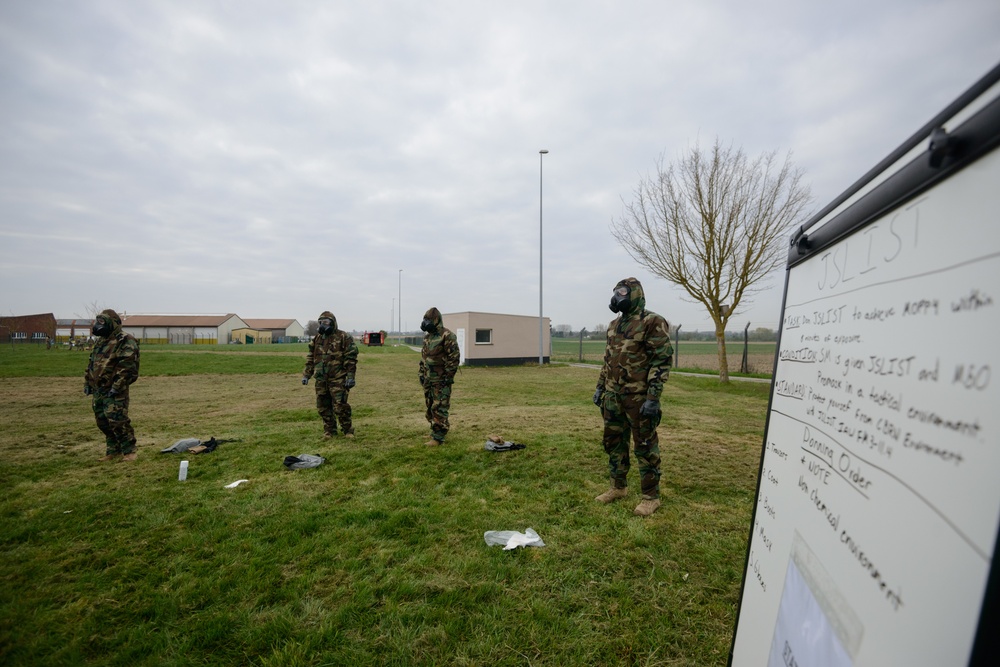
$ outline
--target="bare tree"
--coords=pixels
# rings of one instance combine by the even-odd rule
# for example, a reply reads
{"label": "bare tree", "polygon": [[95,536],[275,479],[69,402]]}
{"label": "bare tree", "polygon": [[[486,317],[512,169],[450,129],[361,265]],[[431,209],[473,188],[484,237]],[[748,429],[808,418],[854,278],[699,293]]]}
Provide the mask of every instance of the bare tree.
{"label": "bare tree", "polygon": [[720,381],[729,382],[725,340],[726,324],[742,304],[763,287],[757,284],[783,262],[786,236],[805,213],[811,199],[808,186],[801,184],[802,172],[791,165],[789,156],[779,163],[774,151],[749,160],[741,148],[725,147],[717,140],[708,152],[695,145],[673,164],[665,165],[662,154],[657,163],[657,174],[643,178],[633,192],[633,202],[625,202],[622,217],[612,221],[612,234],[633,259],[657,275],[683,288],[693,301],[703,304],[713,319],[718,349]]}
{"label": "bare tree", "polygon": [[94,300],[85,305],[84,312],[85,310],[86,315],[75,314],[77,319],[85,319],[96,320],[97,315],[101,313],[106,307],[102,305],[101,306],[97,300]]}
{"label": "bare tree", "polygon": [[311,338],[315,336],[318,332],[318,321],[314,320],[309,320],[306,325],[304,333],[307,337]]}

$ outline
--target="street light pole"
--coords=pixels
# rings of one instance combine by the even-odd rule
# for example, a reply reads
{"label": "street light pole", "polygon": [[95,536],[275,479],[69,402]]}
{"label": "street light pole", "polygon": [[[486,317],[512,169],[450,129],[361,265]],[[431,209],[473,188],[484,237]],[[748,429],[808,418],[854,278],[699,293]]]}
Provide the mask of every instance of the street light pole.
{"label": "street light pole", "polygon": [[401,343],[402,328],[401,325],[401,313],[402,309],[401,304],[401,277],[402,269],[398,269],[398,302],[399,306],[398,315],[399,319],[398,324],[398,339],[400,345]]}
{"label": "street light pole", "polygon": [[543,149],[539,151],[540,159],[539,212],[539,357],[538,361],[540,368],[543,364],[544,351],[543,344],[544,339],[543,332],[543,273],[542,257],[543,239],[542,231],[543,229],[543,208],[542,204],[543,200],[543,157],[549,150]]}

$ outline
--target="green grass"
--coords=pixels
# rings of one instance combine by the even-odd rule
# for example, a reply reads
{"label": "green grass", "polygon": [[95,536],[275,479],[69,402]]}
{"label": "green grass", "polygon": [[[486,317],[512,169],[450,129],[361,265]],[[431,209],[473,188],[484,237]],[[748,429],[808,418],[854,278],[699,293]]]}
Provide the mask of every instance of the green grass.
{"label": "green grass", "polygon": [[[0,663],[7,665],[725,665],[734,625],[769,387],[672,376],[663,399],[661,511],[646,520],[633,517],[637,480],[627,501],[604,507],[593,500],[607,485],[599,415],[590,401],[597,370],[573,367],[462,368],[453,391],[452,430],[443,448],[424,448],[428,433],[417,375],[418,354],[404,348],[363,348],[353,402],[357,439],[323,441],[312,388],[299,384],[305,350],[290,346],[218,348],[147,346],[142,349],[143,375],[132,390],[132,415],[141,453],[134,464],[98,464],[104,445],[82,392],[83,352],[0,348],[0,582]],[[157,453],[178,438],[239,438],[191,460],[188,482],[177,482],[178,456]],[[484,530],[536,529],[547,546],[506,552],[483,543]],[[280,465],[285,455],[319,452],[328,462],[315,470],[287,471]],[[524,450],[493,454],[482,447],[491,432],[528,445]],[[238,478],[251,480],[233,490],[223,487]]]}

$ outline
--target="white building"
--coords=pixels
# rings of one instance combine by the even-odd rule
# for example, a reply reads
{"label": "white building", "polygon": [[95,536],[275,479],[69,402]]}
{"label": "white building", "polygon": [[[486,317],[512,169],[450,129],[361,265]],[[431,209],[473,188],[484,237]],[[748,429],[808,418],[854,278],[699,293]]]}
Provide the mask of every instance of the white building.
{"label": "white building", "polygon": [[[461,312],[442,315],[444,326],[456,334],[461,354],[461,363],[469,365],[514,365],[538,361],[540,349],[539,317],[475,312]],[[551,354],[550,318],[542,318],[541,349],[543,353],[543,363],[549,363]]]}
{"label": "white building", "polygon": [[234,329],[248,329],[246,322],[233,313],[222,315],[132,315],[124,317],[122,329],[144,343],[201,344],[228,344],[232,339],[231,334]]}

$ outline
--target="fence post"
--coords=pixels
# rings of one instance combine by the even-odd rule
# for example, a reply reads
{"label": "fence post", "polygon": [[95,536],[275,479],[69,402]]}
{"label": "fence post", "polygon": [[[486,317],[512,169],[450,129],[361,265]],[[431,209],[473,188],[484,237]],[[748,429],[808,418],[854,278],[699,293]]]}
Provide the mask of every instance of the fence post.
{"label": "fence post", "polygon": [[679,354],[680,332],[682,325],[678,324],[675,332],[676,344],[674,347],[674,365],[675,367],[679,366]]}
{"label": "fence post", "polygon": [[579,362],[583,363],[583,340],[586,329],[582,328],[580,332],[579,355]]}
{"label": "fence post", "polygon": [[748,364],[748,330],[751,324],[748,322],[744,330],[744,342],[742,359],[740,372],[745,373],[749,373]]}

